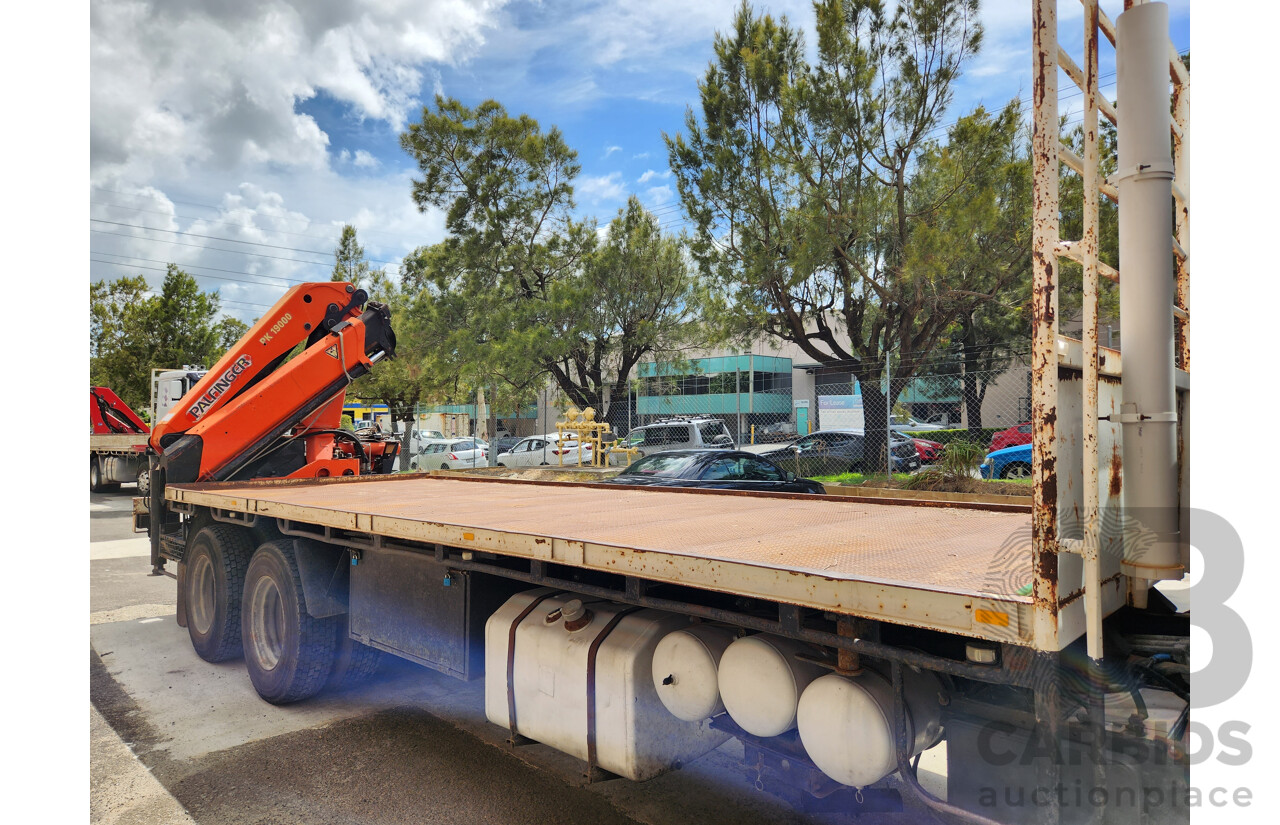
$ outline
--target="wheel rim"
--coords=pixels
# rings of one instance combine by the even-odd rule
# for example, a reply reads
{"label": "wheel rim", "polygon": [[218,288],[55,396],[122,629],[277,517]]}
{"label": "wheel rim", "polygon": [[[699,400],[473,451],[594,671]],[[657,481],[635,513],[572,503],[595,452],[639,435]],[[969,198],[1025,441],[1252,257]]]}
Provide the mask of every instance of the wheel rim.
{"label": "wheel rim", "polygon": [[190,592],[190,603],[188,607],[189,620],[199,634],[207,635],[213,626],[216,601],[215,589],[216,583],[212,562],[207,555],[198,555],[187,574],[191,583]]}
{"label": "wheel rim", "polygon": [[140,494],[145,495],[149,494],[149,470],[142,470],[137,477],[137,483]]}
{"label": "wheel rim", "polygon": [[252,625],[251,646],[256,662],[265,670],[272,670],[280,663],[284,650],[285,626],[284,610],[280,592],[276,584],[271,578],[262,577],[254,584],[250,600],[251,621]]}
{"label": "wheel rim", "polygon": [[1006,478],[1029,478],[1031,475],[1031,469],[1025,465],[1019,464],[1009,468],[1006,474]]}

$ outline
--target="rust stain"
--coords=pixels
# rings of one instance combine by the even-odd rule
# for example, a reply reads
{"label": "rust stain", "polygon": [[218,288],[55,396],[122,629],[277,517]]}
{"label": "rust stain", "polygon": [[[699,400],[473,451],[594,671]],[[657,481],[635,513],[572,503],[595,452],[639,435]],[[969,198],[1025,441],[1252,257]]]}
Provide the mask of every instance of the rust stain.
{"label": "rust stain", "polygon": [[1065,607],[1080,598],[1084,595],[1084,589],[1078,589],[1059,600],[1059,608]]}
{"label": "rust stain", "polygon": [[1120,496],[1122,485],[1121,471],[1122,469],[1122,459],[1119,445],[1113,445],[1112,454],[1109,464],[1109,495],[1113,498]]}

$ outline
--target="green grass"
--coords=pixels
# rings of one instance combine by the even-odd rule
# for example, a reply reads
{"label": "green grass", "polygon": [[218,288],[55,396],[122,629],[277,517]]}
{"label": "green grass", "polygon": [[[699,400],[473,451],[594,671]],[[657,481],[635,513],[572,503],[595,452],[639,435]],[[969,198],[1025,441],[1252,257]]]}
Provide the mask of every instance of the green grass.
{"label": "green grass", "polygon": [[[881,474],[847,473],[829,475],[811,476],[812,480],[825,484],[859,484],[872,480],[881,481],[885,480],[885,476]],[[894,481],[902,482],[911,476],[906,473],[896,473],[892,475]]]}
{"label": "green grass", "polygon": [[[815,476],[810,478],[824,484],[836,484],[857,485],[869,481],[884,481],[886,477],[882,474],[842,473],[844,474]],[[983,479],[974,478],[974,481],[981,481],[986,484],[999,485],[1012,484],[1030,488],[1033,483],[1033,479],[998,479],[994,481]],[[900,483],[911,477],[911,474],[895,473],[892,480]]]}

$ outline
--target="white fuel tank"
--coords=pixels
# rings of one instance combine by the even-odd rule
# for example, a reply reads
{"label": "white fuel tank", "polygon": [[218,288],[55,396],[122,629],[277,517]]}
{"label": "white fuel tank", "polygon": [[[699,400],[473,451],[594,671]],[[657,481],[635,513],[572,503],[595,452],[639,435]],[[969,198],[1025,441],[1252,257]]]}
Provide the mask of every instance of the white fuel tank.
{"label": "white fuel tank", "polygon": [[[830,673],[810,683],[801,696],[797,715],[800,740],[813,763],[829,777],[840,783],[859,788],[873,784],[897,769],[892,720],[894,709],[892,684],[889,678],[865,666],[860,675],[849,677]],[[903,668],[904,694],[912,756],[937,744],[942,734],[940,696],[943,688],[935,675]]]}
{"label": "white fuel tank", "polygon": [[[586,761],[588,757],[588,658],[596,639],[594,706],[597,766],[637,782],[647,780],[711,751],[728,739],[728,735],[712,729],[706,721],[683,721],[669,714],[655,691],[651,669],[654,650],[663,636],[689,625],[689,618],[649,609],[628,613],[609,627],[627,606],[541,588],[512,596],[486,623],[485,715],[490,722],[512,729],[511,709],[514,705],[515,729],[523,735]],[[508,655],[515,626],[512,677],[508,683]]]}
{"label": "white fuel tank", "polygon": [[725,651],[720,660],[718,675],[719,692],[724,705],[733,721],[748,733],[764,737],[777,736],[795,727],[798,702],[805,688],[826,671],[821,666],[797,657],[808,651],[808,647],[799,642],[765,634],[737,638]]}
{"label": "white fuel tank", "polygon": [[652,674],[655,690],[668,711],[681,720],[694,722],[705,719],[724,711],[718,684],[718,669],[723,653],[734,640],[734,633],[730,629],[703,624],[695,624],[670,632],[658,643],[653,656]]}

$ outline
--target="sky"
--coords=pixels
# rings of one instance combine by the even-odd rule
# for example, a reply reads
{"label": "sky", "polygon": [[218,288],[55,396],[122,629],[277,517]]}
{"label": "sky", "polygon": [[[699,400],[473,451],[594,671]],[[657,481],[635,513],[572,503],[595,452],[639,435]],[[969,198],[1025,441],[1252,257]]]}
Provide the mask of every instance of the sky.
{"label": "sky", "polygon": [[[251,323],[294,282],[328,279],[342,224],[353,224],[372,264],[392,271],[409,251],[444,238],[442,214],[417,210],[409,195],[417,164],[399,147],[399,135],[439,93],[472,105],[489,98],[561,130],[582,164],[575,191],[579,214],[606,224],[634,193],[674,233],[684,226],[662,139],[683,129],[687,107],[698,107],[697,86],[712,56],[712,37],[730,26],[738,0],[563,0],[97,0],[89,5],[90,279],[99,280],[141,274],[158,286],[170,261],[195,275],[203,289],[220,291],[225,313]],[[947,121],[981,103],[992,109],[1030,95],[1030,4],[1025,0],[986,0],[980,14],[986,33],[984,48],[967,66]],[[756,4],[757,10],[787,17],[805,32],[812,52],[813,10],[808,0],[774,0]],[[1063,1],[1059,34],[1067,48],[1079,53],[1080,6]],[[1189,47],[1189,0],[1171,3],[1171,40],[1180,51]],[[1113,79],[1113,55],[1103,48],[1100,73],[1104,84]],[[1081,98],[1063,83],[1062,108],[1068,115]],[[1120,0],[1102,5],[1114,17],[1123,8]]]}

